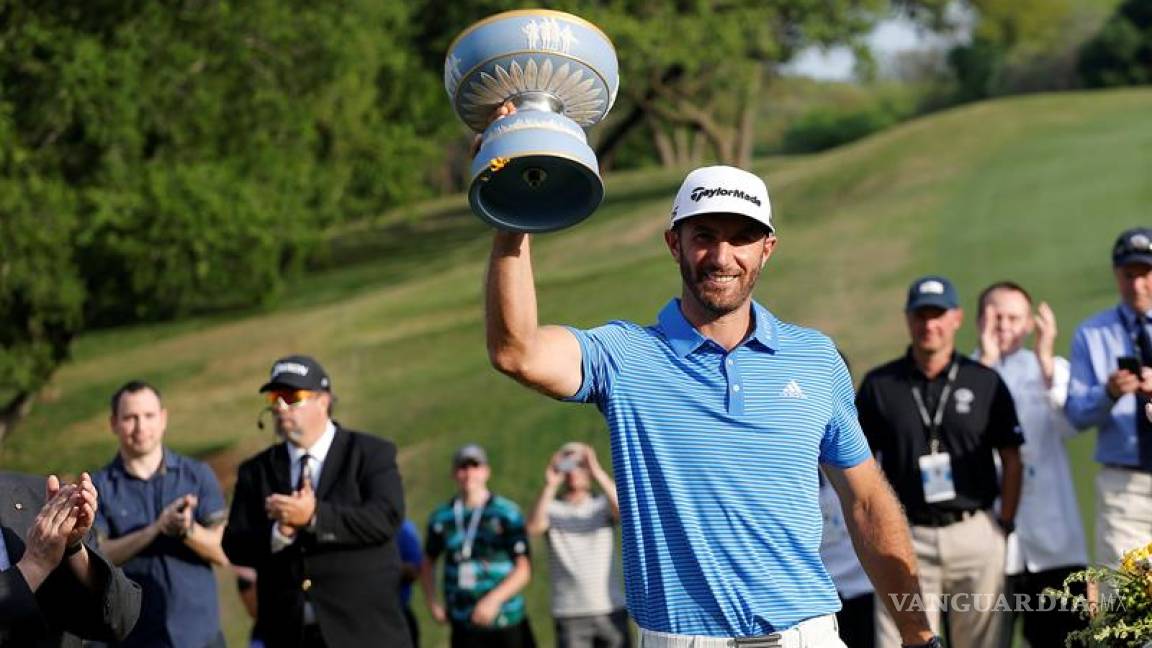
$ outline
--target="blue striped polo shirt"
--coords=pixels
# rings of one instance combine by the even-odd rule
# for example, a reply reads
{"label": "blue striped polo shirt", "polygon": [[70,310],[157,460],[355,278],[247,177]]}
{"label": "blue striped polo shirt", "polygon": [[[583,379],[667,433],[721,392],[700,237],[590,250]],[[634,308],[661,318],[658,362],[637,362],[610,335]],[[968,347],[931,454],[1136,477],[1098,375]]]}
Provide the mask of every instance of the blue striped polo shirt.
{"label": "blue striped polo shirt", "polygon": [[831,339],[817,331],[779,321],[769,311],[753,301],[754,333],[730,352],[702,335],[681,314],[679,300],[673,300],[659,314],[658,323],[647,327],[619,320],[591,330],[571,329],[582,348],[583,380],[579,391],[568,400],[596,403],[608,422],[621,511],[626,594],[630,612],[642,629],[680,634],[731,637],[763,635],[788,628],[805,619],[839,610],[837,591],[819,559],[822,518],[819,501],[818,462],[850,468],[871,456],[858,422],[850,376]]}

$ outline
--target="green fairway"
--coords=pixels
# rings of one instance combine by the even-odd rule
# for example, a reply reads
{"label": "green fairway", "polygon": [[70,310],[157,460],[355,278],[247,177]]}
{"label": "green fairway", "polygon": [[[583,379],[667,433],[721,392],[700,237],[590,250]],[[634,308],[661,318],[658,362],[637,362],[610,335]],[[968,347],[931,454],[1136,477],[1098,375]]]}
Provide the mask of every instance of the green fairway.
{"label": "green fairway", "polygon": [[[448,464],[452,449],[469,440],[485,444],[493,461],[493,489],[528,507],[540,487],[545,459],[565,440],[590,441],[608,464],[606,433],[596,409],[557,403],[522,388],[490,369],[484,347],[481,283],[490,235],[461,198],[440,201],[425,222],[394,215],[334,235],[333,268],[298,283],[278,310],[89,334],[77,341],[74,356],[40,397],[30,418],[4,443],[0,464],[11,470],[72,472],[98,468],[112,458],[116,443],[107,426],[106,398],[122,382],[139,376],[161,386],[170,414],[168,443],[176,450],[207,458],[230,489],[237,461],[274,441],[254,425],[261,403],[256,393],[273,358],[293,352],[313,354],[326,365],[340,400],[336,418],[349,427],[390,437],[399,445],[410,516],[422,527],[429,510],[452,493]],[[1152,185],[1152,90],[1042,95],[977,104],[912,122],[847,147],[814,156],[765,159],[758,164],[772,195],[780,240],[756,296],[781,318],[821,328],[839,342],[859,378],[869,367],[902,353],[906,343],[901,312],[905,287],[918,274],[942,273],[954,278],[968,313],[960,350],[974,348],[975,293],[992,280],[1013,278],[1054,307],[1061,328],[1058,346],[1064,353],[1077,322],[1116,300],[1107,253],[1120,229],[1149,221]],[[541,320],[589,327],[619,317],[647,323],[679,287],[679,277],[660,236],[682,171],[648,171],[608,176],[608,200],[592,219],[566,232],[536,237],[534,243]],[[528,606],[538,640],[552,644],[544,547],[538,542]],[[1092,433],[1071,442],[1085,523],[1091,527]],[[221,579],[230,644],[239,645],[245,626],[231,579]],[[418,593],[413,600],[428,646],[446,645],[446,633],[432,626]],[[408,236],[397,241],[379,235],[402,227]]]}

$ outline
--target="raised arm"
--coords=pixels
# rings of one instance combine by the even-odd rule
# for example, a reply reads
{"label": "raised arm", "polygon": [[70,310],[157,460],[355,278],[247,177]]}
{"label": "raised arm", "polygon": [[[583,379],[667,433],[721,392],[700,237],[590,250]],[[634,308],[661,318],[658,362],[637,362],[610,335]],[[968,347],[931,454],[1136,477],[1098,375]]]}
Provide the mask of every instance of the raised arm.
{"label": "raised arm", "polygon": [[489,357],[494,367],[524,384],[552,397],[568,397],[578,393],[582,378],[581,353],[579,343],[571,332],[561,326],[542,326],[538,324],[536,293],[530,255],[529,236],[521,233],[497,232],[494,237],[486,281],[486,328]]}
{"label": "raised arm", "polygon": [[894,494],[874,460],[870,458],[855,466],[845,469],[826,464],[826,474],[840,498],[845,520],[860,562],[889,613],[895,621],[903,644],[925,644],[933,636],[926,616],[922,608],[904,605],[905,609],[897,609],[897,603],[920,594],[917,563],[904,514]]}

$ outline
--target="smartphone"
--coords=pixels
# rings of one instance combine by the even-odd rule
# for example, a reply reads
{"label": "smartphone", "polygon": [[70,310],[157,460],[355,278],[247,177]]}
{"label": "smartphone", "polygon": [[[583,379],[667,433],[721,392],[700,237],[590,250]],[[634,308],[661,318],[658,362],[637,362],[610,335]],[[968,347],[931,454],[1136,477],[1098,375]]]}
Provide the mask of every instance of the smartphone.
{"label": "smartphone", "polygon": [[565,473],[570,472],[579,466],[579,461],[573,456],[569,455],[562,458],[558,461],[555,468],[558,472]]}
{"label": "smartphone", "polygon": [[1139,359],[1133,356],[1122,356],[1117,359],[1117,368],[1121,370],[1125,370],[1137,375],[1141,374],[1141,364]]}

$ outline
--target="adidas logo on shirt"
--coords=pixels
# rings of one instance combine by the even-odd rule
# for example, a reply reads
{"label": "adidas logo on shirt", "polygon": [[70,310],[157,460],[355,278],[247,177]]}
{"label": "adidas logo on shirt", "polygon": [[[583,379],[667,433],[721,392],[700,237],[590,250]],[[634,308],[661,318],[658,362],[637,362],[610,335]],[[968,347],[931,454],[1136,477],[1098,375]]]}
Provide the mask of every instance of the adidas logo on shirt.
{"label": "adidas logo on shirt", "polygon": [[794,380],[790,380],[781,392],[781,396],[787,398],[806,399],[806,396],[798,383]]}

